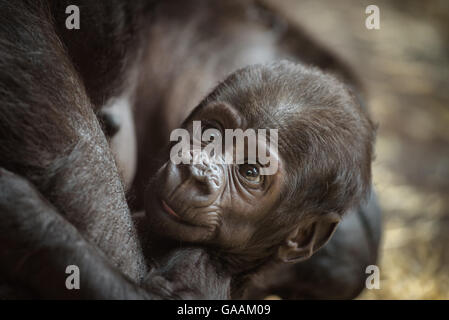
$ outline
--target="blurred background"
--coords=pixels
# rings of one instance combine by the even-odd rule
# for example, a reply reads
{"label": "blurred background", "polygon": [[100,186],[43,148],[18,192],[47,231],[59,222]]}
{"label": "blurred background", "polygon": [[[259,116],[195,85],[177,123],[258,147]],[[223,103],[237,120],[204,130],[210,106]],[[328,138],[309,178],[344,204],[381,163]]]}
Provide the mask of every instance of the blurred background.
{"label": "blurred background", "polygon": [[[369,1],[265,0],[300,25],[312,36],[349,63],[360,78],[365,88],[372,117],[379,126],[376,147],[376,157],[373,170],[374,183],[383,212],[384,228],[379,264],[381,276],[381,290],[365,290],[359,299],[449,299],[449,1],[442,0],[422,1]],[[380,30],[368,30],[365,26],[365,8],[372,3],[380,8]]]}

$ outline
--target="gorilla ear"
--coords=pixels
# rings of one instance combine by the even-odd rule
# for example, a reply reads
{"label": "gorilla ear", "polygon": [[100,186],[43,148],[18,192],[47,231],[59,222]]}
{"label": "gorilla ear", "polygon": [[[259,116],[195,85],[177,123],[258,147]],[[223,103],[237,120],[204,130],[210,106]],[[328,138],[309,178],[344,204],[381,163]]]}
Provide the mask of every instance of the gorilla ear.
{"label": "gorilla ear", "polygon": [[284,244],[281,245],[278,249],[278,257],[282,262],[295,263],[307,259],[312,256],[312,254],[322,247],[331,237],[342,218],[337,213],[328,213],[321,217],[311,225],[304,226],[300,225],[288,236]]}

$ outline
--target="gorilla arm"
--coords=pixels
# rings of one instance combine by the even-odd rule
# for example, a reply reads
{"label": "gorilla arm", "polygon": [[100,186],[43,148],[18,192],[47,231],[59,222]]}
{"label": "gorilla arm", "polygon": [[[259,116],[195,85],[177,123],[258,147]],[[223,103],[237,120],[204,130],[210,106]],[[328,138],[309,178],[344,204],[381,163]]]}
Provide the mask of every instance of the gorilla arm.
{"label": "gorilla arm", "polygon": [[[204,250],[188,248],[174,251],[163,262],[163,269],[152,270],[146,278],[142,288],[109,264],[107,256],[83,239],[74,226],[67,222],[38,192],[28,181],[1,168],[0,170],[0,249],[1,266],[0,271],[12,282],[29,288],[41,298],[110,299],[226,299],[229,295],[230,277],[222,273]],[[65,271],[68,265],[76,265],[80,271],[80,290],[68,290],[65,285],[67,275]]]}
{"label": "gorilla arm", "polygon": [[[32,182],[43,196],[69,221],[75,226],[86,239],[97,245],[120,270],[136,281],[147,272],[125,198],[123,190],[112,155],[93,111],[93,107],[78,76],[56,34],[47,11],[38,2],[34,4],[18,1],[13,4],[6,1],[0,1],[0,94],[0,166],[24,177]],[[8,233],[13,235],[14,228]]]}

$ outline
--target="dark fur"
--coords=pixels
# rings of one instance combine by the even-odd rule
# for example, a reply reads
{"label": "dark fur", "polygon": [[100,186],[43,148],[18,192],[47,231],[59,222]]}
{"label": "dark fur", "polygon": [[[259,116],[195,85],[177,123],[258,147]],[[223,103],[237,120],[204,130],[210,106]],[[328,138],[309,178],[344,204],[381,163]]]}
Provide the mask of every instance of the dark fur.
{"label": "dark fur", "polygon": [[[96,247],[84,240],[75,227],[66,221],[55,209],[28,181],[12,173],[0,168],[0,243],[0,255],[2,259],[0,271],[13,285],[22,284],[29,290],[34,297],[65,299],[216,299],[226,299],[229,295],[229,276],[221,270],[220,265],[211,259],[209,254],[202,249],[187,248],[175,251],[163,261],[163,268],[154,269],[146,276],[142,288],[110,264],[109,259]],[[67,290],[64,285],[67,275],[64,271],[69,264],[79,266],[80,274],[80,290]],[[10,293],[17,294],[17,290]]]}
{"label": "dark fur", "polygon": [[81,231],[86,238],[99,246],[121,270],[134,279],[140,279],[146,269],[132,224],[122,187],[112,155],[93,111],[93,106],[84,90],[84,86],[75,70],[54,30],[49,8],[44,1],[15,1],[0,1],[0,17],[3,22],[0,27],[0,166],[23,176],[30,180],[47,199],[72,223]]}

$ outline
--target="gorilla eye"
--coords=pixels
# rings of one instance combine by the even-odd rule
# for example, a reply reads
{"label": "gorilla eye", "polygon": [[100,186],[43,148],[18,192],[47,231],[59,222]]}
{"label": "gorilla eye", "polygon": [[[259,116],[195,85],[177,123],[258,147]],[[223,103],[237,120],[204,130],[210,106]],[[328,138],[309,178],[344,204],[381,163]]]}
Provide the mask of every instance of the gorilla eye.
{"label": "gorilla eye", "polygon": [[246,179],[251,182],[255,183],[259,183],[261,180],[261,176],[259,170],[259,168],[255,165],[248,164],[244,164],[239,166],[239,173]]}
{"label": "gorilla eye", "polygon": [[205,122],[205,123],[203,122],[201,129],[202,134],[204,134],[205,131],[211,129],[212,131],[210,132],[208,137],[210,141],[219,139],[221,135],[220,126],[214,123]]}

